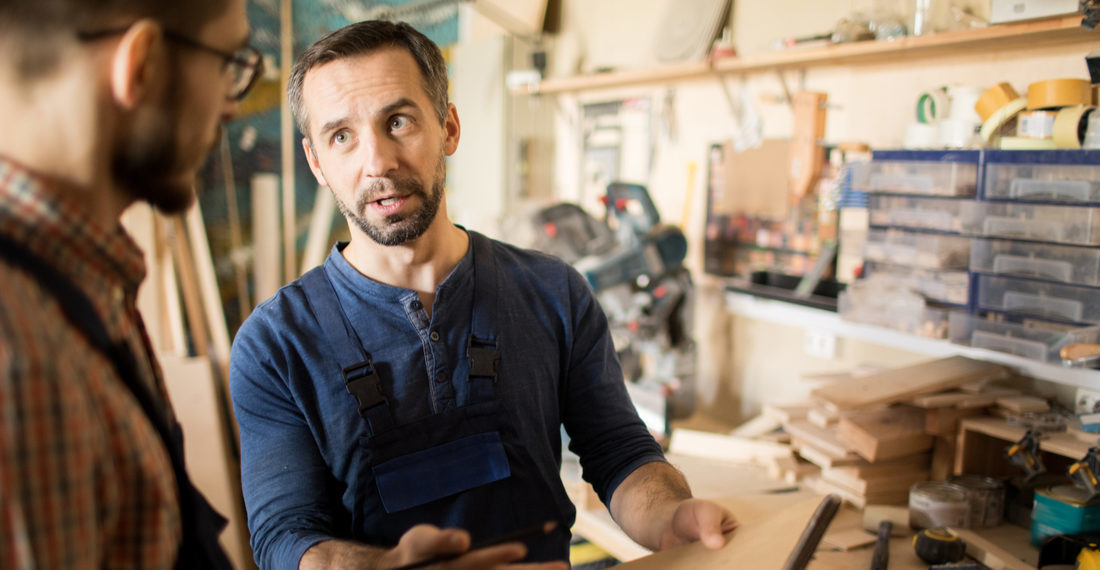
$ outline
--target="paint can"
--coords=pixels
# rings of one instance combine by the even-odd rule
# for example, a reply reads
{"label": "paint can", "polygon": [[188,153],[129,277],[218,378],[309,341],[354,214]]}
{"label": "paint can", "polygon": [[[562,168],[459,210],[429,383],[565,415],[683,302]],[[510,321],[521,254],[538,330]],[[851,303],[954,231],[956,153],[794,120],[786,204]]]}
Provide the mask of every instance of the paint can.
{"label": "paint can", "polygon": [[965,528],[969,514],[969,506],[967,498],[967,489],[956,484],[945,482],[919,482],[910,487],[909,500],[910,526],[915,529],[921,529],[943,527]]}
{"label": "paint can", "polygon": [[1003,522],[1004,516],[1005,486],[994,478],[978,475],[965,474],[952,477],[947,481],[966,489],[969,508],[968,528],[989,528],[997,526]]}

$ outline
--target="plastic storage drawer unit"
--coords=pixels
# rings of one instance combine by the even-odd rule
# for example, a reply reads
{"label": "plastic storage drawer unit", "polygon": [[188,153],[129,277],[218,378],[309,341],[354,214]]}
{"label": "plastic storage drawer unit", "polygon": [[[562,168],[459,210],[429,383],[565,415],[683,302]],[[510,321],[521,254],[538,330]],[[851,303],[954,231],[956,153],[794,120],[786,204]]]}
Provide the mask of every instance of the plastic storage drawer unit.
{"label": "plastic storage drawer unit", "polygon": [[1100,248],[1063,245],[1055,245],[1005,240],[974,238],[971,252],[970,269],[975,272],[1040,279],[1050,281],[1083,285],[1093,287],[1100,286]]}
{"label": "plastic storage drawer unit", "polygon": [[996,199],[1049,202],[1093,203],[1100,204],[1100,150],[1057,150],[1053,151],[985,151],[984,162],[983,196],[987,199]]}
{"label": "plastic storage drawer unit", "polygon": [[852,185],[854,189],[869,192],[939,196],[975,196],[977,185],[978,163],[981,154],[977,151],[877,151],[872,154],[872,161],[853,171]]}

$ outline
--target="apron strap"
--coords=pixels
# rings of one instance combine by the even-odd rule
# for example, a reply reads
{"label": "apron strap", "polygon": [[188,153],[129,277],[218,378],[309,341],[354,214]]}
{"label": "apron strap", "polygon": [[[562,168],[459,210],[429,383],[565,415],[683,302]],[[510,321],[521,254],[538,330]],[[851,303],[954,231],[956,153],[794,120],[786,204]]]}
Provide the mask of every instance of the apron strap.
{"label": "apron strap", "polygon": [[473,252],[475,283],[474,300],[472,306],[471,331],[467,344],[467,358],[470,366],[467,378],[470,385],[470,403],[492,400],[495,393],[495,385],[500,367],[501,352],[500,339],[496,333],[499,296],[496,261],[490,240],[477,232],[469,231],[469,235]]}
{"label": "apron strap", "polygon": [[[124,343],[112,341],[106,327],[91,301],[72,281],[55,268],[17,242],[0,237],[0,256],[23,268],[36,278],[39,285],[57,301],[67,321],[85,337],[94,349],[109,358],[116,373],[133,395],[166,448],[176,480],[183,536],[178,552],[176,568],[231,569],[231,564],[217,539],[228,522],[210,505],[189,479],[185,465],[182,432],[178,423],[169,422],[154,403],[152,395],[140,380],[135,355]],[[148,345],[140,315],[138,325],[142,332],[144,342]]]}
{"label": "apron strap", "polygon": [[[331,281],[322,264],[303,275],[300,281],[307,300],[331,350],[335,352],[347,390],[358,401],[358,414],[367,421],[373,435],[391,428],[395,424],[382,388],[380,376],[341,305]],[[343,331],[334,323],[342,323]]]}

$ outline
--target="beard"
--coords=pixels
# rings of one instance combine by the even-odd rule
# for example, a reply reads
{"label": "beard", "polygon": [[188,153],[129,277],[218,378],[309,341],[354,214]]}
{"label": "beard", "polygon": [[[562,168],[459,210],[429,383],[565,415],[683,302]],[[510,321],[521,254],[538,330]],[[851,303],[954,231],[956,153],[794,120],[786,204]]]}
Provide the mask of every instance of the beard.
{"label": "beard", "polygon": [[[114,179],[120,189],[136,200],[145,201],[161,212],[169,215],[181,213],[187,210],[195,200],[194,186],[200,164],[190,167],[178,136],[178,119],[181,106],[181,98],[177,74],[172,81],[162,105],[145,110],[135,121],[133,127],[125,137],[125,141],[112,158],[112,171]],[[201,156],[206,156],[214,148],[211,144]],[[220,140],[220,132],[223,127],[218,123],[218,136],[214,141]]]}
{"label": "beard", "polygon": [[[445,156],[440,152],[430,190],[426,190],[422,182],[412,178],[389,178],[377,179],[356,193],[354,210],[337,197],[336,202],[342,214],[372,240],[380,245],[387,246],[400,245],[416,239],[425,233],[436,217],[445,189]],[[364,215],[370,203],[382,195],[394,191],[406,195],[419,197],[421,204],[416,210],[408,214],[397,213],[384,217],[381,222],[371,222]]]}

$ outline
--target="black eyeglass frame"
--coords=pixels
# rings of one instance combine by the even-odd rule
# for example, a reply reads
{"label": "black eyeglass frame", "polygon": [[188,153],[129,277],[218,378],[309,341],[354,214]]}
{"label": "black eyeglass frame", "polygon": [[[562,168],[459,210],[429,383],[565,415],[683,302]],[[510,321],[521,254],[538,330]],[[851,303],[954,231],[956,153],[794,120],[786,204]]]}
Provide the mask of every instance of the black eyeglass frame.
{"label": "black eyeglass frame", "polygon": [[[243,100],[255,84],[262,73],[264,65],[262,53],[253,46],[249,45],[234,53],[225,51],[208,45],[183,34],[164,28],[162,32],[166,38],[191,48],[199,50],[222,58],[226,66],[235,66],[242,75],[248,72],[248,82],[235,82],[233,91],[227,95],[228,100],[238,101]],[[92,41],[125,33],[130,27],[91,31],[76,31],[77,38],[83,41]],[[239,54],[248,53],[243,57]]]}

